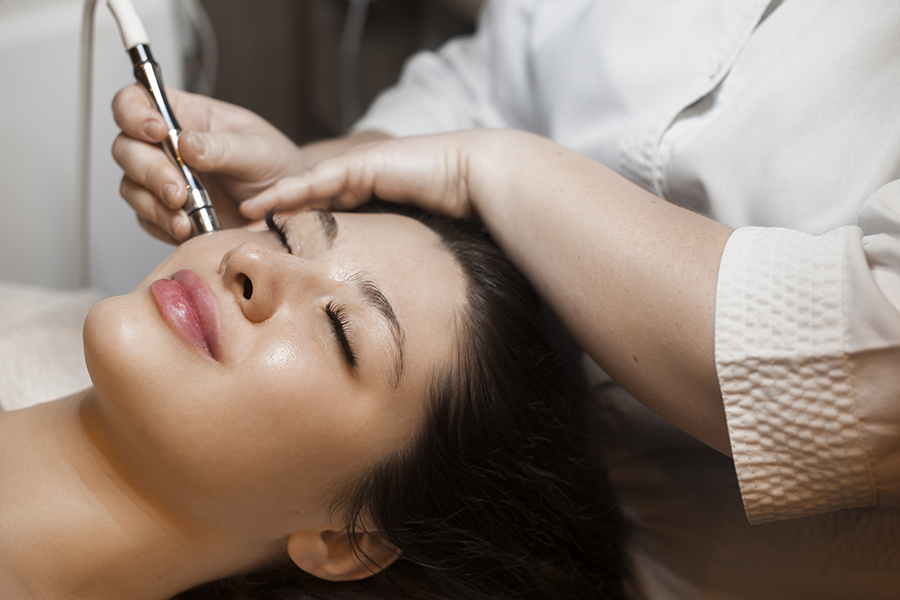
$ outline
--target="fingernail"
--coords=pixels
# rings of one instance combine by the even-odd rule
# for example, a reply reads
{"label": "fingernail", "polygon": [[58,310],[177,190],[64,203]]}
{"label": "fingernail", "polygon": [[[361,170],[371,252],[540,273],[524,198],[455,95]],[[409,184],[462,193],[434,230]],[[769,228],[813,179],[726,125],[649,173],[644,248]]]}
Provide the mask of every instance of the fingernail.
{"label": "fingernail", "polygon": [[165,128],[158,120],[152,119],[145,122],[143,126],[144,133],[148,136],[152,138],[157,138],[161,136],[165,135]]}
{"label": "fingernail", "polygon": [[163,188],[163,195],[167,205],[174,208],[173,204],[174,205],[176,201],[176,195],[178,191],[178,186],[172,183],[166,183]]}
{"label": "fingernail", "polygon": [[176,214],[171,217],[169,221],[170,230],[173,236],[177,239],[186,239],[190,234],[190,223],[186,215],[182,214]]}

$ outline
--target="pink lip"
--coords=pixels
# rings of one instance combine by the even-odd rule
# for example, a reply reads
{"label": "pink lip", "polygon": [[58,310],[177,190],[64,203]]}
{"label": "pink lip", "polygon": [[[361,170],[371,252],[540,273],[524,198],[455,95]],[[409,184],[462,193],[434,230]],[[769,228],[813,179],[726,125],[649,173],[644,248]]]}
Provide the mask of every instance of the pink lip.
{"label": "pink lip", "polygon": [[195,272],[188,270],[180,270],[170,279],[163,279],[153,282],[150,287],[151,293],[165,322],[190,345],[202,353],[216,360],[219,355],[219,336],[216,298],[204,280]]}

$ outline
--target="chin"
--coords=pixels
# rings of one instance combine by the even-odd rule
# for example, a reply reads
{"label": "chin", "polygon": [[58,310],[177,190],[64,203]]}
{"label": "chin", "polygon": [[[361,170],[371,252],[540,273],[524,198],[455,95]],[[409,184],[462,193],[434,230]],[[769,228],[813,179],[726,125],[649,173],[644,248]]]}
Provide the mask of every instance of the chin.
{"label": "chin", "polygon": [[117,456],[129,470],[151,478],[158,482],[169,479],[186,486],[187,478],[178,476],[171,466],[188,463],[190,457],[179,454],[179,447],[173,440],[188,439],[196,423],[191,412],[183,409],[191,404],[190,389],[185,389],[183,381],[191,381],[187,374],[192,364],[184,358],[189,352],[159,318],[158,311],[148,291],[139,291],[106,299],[91,308],[84,325],[84,339],[85,361],[95,389],[95,404],[99,421],[104,426],[104,434],[117,450]]}
{"label": "chin", "polygon": [[98,394],[111,398],[141,393],[141,388],[156,379],[153,375],[166,365],[158,364],[161,356],[170,356],[171,352],[165,352],[165,331],[160,330],[163,326],[158,318],[154,321],[156,310],[149,293],[133,292],[126,295],[108,298],[96,304],[89,312],[84,323],[83,336],[85,361],[91,379]]}

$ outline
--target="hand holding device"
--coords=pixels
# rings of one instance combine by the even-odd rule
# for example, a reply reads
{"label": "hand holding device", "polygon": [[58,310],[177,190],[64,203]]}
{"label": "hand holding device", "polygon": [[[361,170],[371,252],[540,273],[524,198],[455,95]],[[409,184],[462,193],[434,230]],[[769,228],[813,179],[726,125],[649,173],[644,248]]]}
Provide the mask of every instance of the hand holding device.
{"label": "hand holding device", "polygon": [[[186,131],[179,137],[182,160],[196,172],[203,173],[206,185],[223,227],[237,226],[248,220],[238,212],[238,205],[244,200],[257,194],[281,177],[303,172],[310,163],[309,153],[301,149],[269,123],[254,113],[232,104],[170,88],[166,92]],[[121,188],[122,196],[135,211],[147,232],[164,241],[177,243],[189,236],[191,229],[180,208],[187,200],[187,194],[180,171],[157,146],[169,135],[166,124],[145,92],[136,84],[119,90],[113,102],[114,119],[122,132],[114,142],[112,152],[115,159],[125,172]]]}
{"label": "hand holding device", "polygon": [[169,104],[163,84],[161,70],[152,55],[149,44],[149,38],[131,1],[132,0],[107,0],[108,5],[113,13],[119,25],[123,40],[134,65],[135,76],[140,84],[149,92],[154,104],[165,121],[168,132],[162,145],[169,157],[179,168],[186,184],[188,199],[182,207],[191,221],[194,234],[205,233],[221,229],[218,218],[208,194],[198,177],[183,161],[179,147],[180,127]]}

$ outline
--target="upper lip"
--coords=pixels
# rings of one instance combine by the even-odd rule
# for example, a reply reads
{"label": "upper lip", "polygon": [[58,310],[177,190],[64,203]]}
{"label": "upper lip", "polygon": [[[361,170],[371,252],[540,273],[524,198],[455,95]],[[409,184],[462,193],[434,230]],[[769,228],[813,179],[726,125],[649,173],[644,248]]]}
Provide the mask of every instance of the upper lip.
{"label": "upper lip", "polygon": [[219,354],[219,336],[217,299],[204,280],[194,271],[183,269],[173,274],[172,279],[182,285],[189,300],[199,320],[203,333],[214,359],[218,360]]}
{"label": "upper lip", "polygon": [[[210,288],[199,274],[186,268],[176,272],[171,278],[181,289],[188,306],[194,313],[195,320],[188,314],[177,314],[173,316],[164,304],[167,304],[166,300],[161,300],[159,293],[166,295],[163,291],[167,286],[151,286],[156,301],[159,305],[165,319],[183,336],[187,335],[187,341],[191,342],[192,333],[198,325],[207,348],[198,347],[202,351],[207,349],[214,360],[218,360],[220,355],[217,300]],[[175,302],[183,306],[183,301]],[[157,284],[162,284],[166,280],[162,280]]]}

